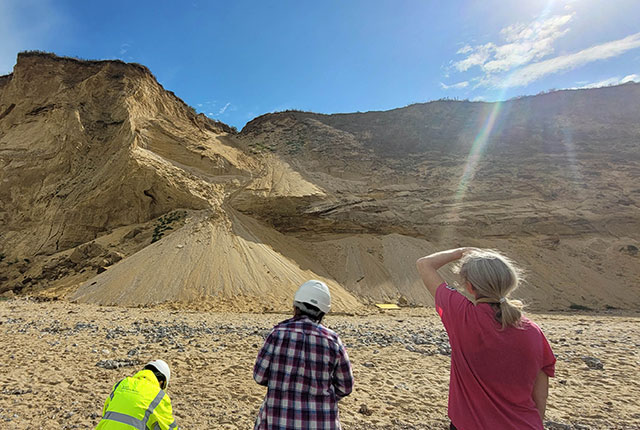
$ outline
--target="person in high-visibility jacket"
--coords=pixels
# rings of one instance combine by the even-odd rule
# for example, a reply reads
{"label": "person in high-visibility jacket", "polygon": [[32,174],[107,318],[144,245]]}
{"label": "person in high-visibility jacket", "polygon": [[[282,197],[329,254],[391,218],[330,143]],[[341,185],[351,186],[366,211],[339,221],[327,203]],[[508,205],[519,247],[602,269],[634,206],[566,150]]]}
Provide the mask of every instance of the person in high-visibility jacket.
{"label": "person in high-visibility jacket", "polygon": [[164,360],[156,360],[147,364],[144,368],[133,376],[125,378],[115,384],[110,395],[106,399],[103,409],[102,418],[95,430],[129,430],[133,429],[144,430],[172,430],[178,428],[173,417],[171,401],[165,390],[170,380],[170,368]]}

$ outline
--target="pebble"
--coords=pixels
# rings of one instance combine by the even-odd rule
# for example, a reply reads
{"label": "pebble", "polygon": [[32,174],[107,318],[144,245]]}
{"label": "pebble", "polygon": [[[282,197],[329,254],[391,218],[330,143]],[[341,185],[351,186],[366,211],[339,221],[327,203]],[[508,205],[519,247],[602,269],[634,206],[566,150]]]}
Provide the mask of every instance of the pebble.
{"label": "pebble", "polygon": [[599,370],[603,370],[604,366],[602,362],[598,359],[594,357],[586,356],[582,356],[582,360],[590,369]]}
{"label": "pebble", "polygon": [[[273,321],[255,319],[233,324],[228,323],[186,322],[180,321],[181,316],[154,319],[142,318],[133,322],[118,318],[119,309],[105,307],[103,316],[110,323],[99,327],[88,319],[83,322],[66,322],[63,318],[53,321],[49,320],[27,321],[19,318],[7,317],[2,318],[3,328],[7,334],[28,332],[47,340],[50,345],[64,344],[73,346],[88,345],[79,337],[75,344],[63,338],[81,334],[92,339],[88,342],[89,350],[99,359],[95,366],[107,369],[140,366],[143,355],[163,344],[171,354],[191,351],[206,354],[234,348],[237,338],[250,339],[246,344],[258,348],[271,329]],[[400,321],[395,325],[375,321],[360,324],[340,319],[327,318],[328,327],[338,333],[348,350],[361,349],[365,353],[380,354],[380,357],[368,357],[370,361],[359,362],[365,369],[360,368],[360,372],[374,373],[381,370],[365,370],[371,368],[385,367],[381,358],[390,351],[410,351],[403,356],[417,358],[415,354],[428,355],[450,355],[450,346],[445,330],[440,326],[429,325],[421,326],[409,319],[406,324]],[[557,358],[573,365],[581,366],[579,359],[590,369],[603,370],[605,365],[597,358],[582,354],[606,353],[603,348],[611,348],[612,340],[596,343],[569,327],[564,331],[548,337],[552,343],[570,343],[577,348],[569,350],[565,347]],[[375,415],[378,419],[387,411],[374,409],[363,403],[355,411],[364,422],[351,425],[352,430],[369,430],[381,427],[368,427],[364,417]],[[546,421],[546,428],[552,430],[587,430],[606,427],[591,427],[572,421],[559,422]],[[630,338],[618,337],[618,349],[628,346],[631,353],[631,361],[640,365],[635,350],[640,344]],[[418,390],[416,385],[409,386],[405,383],[391,379],[388,386],[396,390],[397,395],[404,396]],[[11,395],[16,402],[25,401],[31,396],[19,397],[29,392],[18,386],[6,388],[0,394]],[[424,429],[420,424],[408,423],[403,419],[394,419],[392,429]],[[564,379],[558,380],[561,386],[572,388],[578,385],[580,379],[572,374],[570,380]],[[94,419],[100,419],[98,414],[88,414],[77,408],[72,420],[78,420],[80,416],[90,416]],[[573,342],[570,336],[580,336],[581,342]],[[2,415],[0,410],[0,421],[12,415]],[[111,351],[112,345],[119,345],[116,352]],[[588,328],[582,334],[592,334]],[[71,407],[57,416],[62,417]],[[567,420],[581,418],[567,416]],[[595,375],[583,371],[583,375]],[[616,409],[608,407],[612,414]],[[202,357],[205,363],[210,358]],[[611,401],[602,403],[611,406]],[[359,406],[354,401],[353,408]],[[18,358],[25,359],[21,353]]]}
{"label": "pebble", "polygon": [[550,430],[573,430],[573,427],[570,425],[562,423],[551,421],[546,421],[545,424],[545,429]]}
{"label": "pebble", "polygon": [[7,395],[17,395],[19,396],[25,394],[32,393],[32,389],[10,389],[6,388],[0,393]]}
{"label": "pebble", "polygon": [[364,415],[367,416],[371,416],[373,413],[368,407],[366,404],[361,404],[361,405],[358,411],[359,413]]}
{"label": "pebble", "polygon": [[107,369],[115,369],[123,367],[130,367],[137,366],[141,364],[139,360],[120,359],[118,360],[103,360],[96,363],[96,366]]}

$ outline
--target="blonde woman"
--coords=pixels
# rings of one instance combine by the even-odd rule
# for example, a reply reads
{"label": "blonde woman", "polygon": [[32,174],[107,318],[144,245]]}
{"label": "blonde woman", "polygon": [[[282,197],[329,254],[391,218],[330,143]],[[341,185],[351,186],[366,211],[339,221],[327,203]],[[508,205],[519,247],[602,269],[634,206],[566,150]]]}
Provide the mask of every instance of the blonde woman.
{"label": "blonde woman", "polygon": [[[554,376],[555,358],[547,341],[540,328],[521,314],[522,303],[508,297],[518,287],[520,272],[510,260],[494,251],[471,248],[458,248],[429,255],[417,260],[417,268],[425,285],[435,300],[436,309],[448,334],[451,347],[451,363],[448,412],[452,429],[466,430],[483,429],[499,430],[526,429],[542,430],[548,390],[548,378]],[[461,279],[466,290],[475,300],[469,300],[445,282],[436,270],[458,259]]]}

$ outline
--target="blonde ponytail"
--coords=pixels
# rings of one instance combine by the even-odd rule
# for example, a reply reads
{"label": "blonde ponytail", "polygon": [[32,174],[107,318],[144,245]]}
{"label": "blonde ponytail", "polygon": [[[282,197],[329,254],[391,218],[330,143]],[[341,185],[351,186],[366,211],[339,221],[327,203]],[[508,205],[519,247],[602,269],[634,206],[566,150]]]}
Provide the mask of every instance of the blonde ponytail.
{"label": "blonde ponytail", "polygon": [[516,327],[520,325],[522,314],[522,310],[524,306],[520,300],[512,300],[505,297],[505,300],[499,304],[499,308],[500,308],[496,314],[496,318],[501,322],[503,329],[507,327]]}
{"label": "blonde ponytail", "polygon": [[522,272],[511,260],[495,251],[489,250],[475,250],[464,255],[460,262],[458,271],[464,280],[469,282],[477,292],[477,298],[476,303],[488,303],[497,305],[496,320],[502,324],[502,328],[519,326],[521,321],[523,304],[520,300],[510,299],[508,295],[517,288],[522,277]]}

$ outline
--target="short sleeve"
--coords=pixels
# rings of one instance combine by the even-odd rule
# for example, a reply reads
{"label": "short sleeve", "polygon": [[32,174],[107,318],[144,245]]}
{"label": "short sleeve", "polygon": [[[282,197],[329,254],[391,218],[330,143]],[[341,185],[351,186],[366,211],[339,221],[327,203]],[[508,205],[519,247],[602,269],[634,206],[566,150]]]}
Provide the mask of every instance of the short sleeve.
{"label": "short sleeve", "polygon": [[454,288],[443,282],[443,283],[436,288],[435,303],[436,309],[446,329],[449,330],[451,323],[456,320],[455,316],[459,313],[464,312],[464,307],[469,305],[470,303],[467,299]]}
{"label": "short sleeve", "polygon": [[542,334],[543,350],[543,365],[541,370],[545,373],[550,377],[555,377],[555,368],[556,358],[544,334]]}

